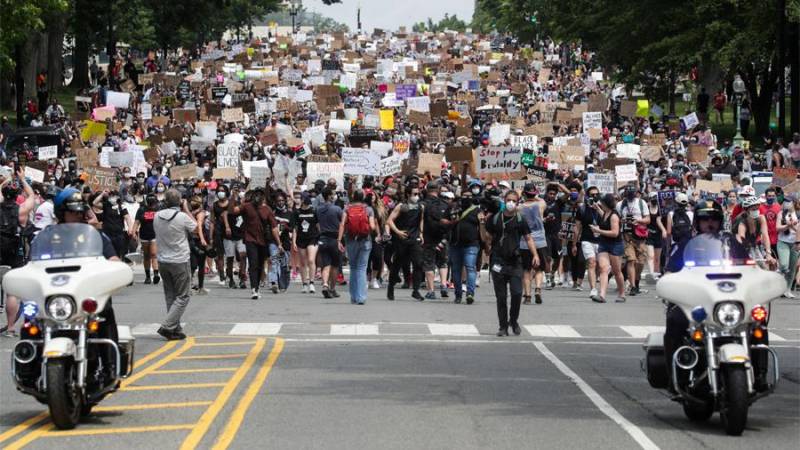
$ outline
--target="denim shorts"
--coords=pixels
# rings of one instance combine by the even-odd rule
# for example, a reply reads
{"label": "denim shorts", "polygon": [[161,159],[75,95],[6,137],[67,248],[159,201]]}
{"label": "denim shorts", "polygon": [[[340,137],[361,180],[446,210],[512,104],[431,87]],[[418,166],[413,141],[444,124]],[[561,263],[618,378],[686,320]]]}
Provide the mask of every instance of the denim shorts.
{"label": "denim shorts", "polygon": [[598,253],[608,253],[614,256],[623,256],[625,248],[624,243],[621,239],[611,244],[604,242],[600,242],[598,248]]}

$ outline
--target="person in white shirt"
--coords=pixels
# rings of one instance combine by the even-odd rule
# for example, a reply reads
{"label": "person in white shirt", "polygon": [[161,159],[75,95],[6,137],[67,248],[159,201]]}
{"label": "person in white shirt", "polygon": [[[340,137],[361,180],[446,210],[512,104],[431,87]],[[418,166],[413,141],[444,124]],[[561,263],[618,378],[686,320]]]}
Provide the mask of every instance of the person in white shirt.
{"label": "person in white shirt", "polygon": [[47,190],[43,195],[44,201],[35,209],[33,224],[37,230],[42,230],[55,222],[54,206],[53,201],[53,190]]}

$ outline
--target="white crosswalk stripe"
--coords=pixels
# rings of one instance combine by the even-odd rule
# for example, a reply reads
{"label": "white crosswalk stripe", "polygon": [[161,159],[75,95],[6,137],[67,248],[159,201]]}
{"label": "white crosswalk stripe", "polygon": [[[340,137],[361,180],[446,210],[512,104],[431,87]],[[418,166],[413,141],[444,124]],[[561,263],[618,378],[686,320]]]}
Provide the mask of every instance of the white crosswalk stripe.
{"label": "white crosswalk stripe", "polygon": [[[131,329],[131,334],[135,336],[144,336],[157,335],[157,331],[162,325],[158,323],[146,323],[144,324],[139,324]],[[181,327],[185,327],[186,323],[181,321]]]}
{"label": "white crosswalk stripe", "polygon": [[237,323],[229,332],[230,335],[278,335],[284,323]]}
{"label": "white crosswalk stripe", "polygon": [[572,326],[562,325],[527,325],[524,327],[532,336],[539,337],[565,337],[576,338],[581,336]]}
{"label": "white crosswalk stripe", "polygon": [[332,324],[330,328],[330,335],[356,335],[360,336],[365,335],[379,335],[379,328],[377,324]]}
{"label": "white crosswalk stripe", "polygon": [[648,334],[658,332],[664,332],[665,327],[661,326],[621,326],[620,328],[627,333],[632,337],[637,338],[646,338]]}
{"label": "white crosswalk stripe", "polygon": [[475,325],[469,324],[448,324],[430,323],[428,327],[432,335],[441,336],[479,336],[480,334]]}

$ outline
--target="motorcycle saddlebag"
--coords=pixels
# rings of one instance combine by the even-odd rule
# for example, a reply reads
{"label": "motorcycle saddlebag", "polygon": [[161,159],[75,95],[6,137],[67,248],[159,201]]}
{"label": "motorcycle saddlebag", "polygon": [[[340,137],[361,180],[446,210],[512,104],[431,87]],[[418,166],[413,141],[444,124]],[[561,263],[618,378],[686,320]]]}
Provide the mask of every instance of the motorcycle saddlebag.
{"label": "motorcycle saddlebag", "polygon": [[649,384],[654,388],[661,389],[666,389],[669,385],[669,373],[666,364],[666,360],[664,354],[663,337],[663,333],[650,333],[644,346],[646,354],[644,364]]}

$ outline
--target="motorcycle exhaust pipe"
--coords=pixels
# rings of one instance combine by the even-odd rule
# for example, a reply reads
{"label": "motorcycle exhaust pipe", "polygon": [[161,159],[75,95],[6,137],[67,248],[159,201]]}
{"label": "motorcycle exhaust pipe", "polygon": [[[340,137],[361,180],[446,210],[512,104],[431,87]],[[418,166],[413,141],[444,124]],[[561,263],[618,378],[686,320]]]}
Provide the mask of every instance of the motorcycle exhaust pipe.
{"label": "motorcycle exhaust pipe", "polygon": [[26,341],[22,341],[17,343],[14,349],[14,357],[15,361],[21,364],[27,364],[31,362],[35,359],[37,355],[37,351],[36,347],[33,343]]}
{"label": "motorcycle exhaust pipe", "polygon": [[695,349],[691,347],[687,346],[683,346],[678,349],[675,354],[676,365],[680,368],[686,370],[690,370],[694,368],[697,364],[699,360],[699,356]]}

